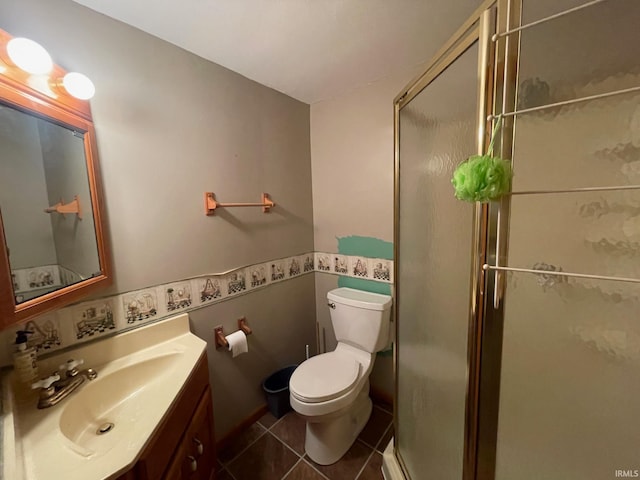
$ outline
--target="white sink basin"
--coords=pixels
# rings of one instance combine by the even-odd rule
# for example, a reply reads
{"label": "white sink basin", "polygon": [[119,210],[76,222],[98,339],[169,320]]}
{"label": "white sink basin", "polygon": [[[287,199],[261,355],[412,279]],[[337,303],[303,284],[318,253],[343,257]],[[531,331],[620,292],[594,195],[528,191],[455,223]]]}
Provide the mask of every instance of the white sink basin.
{"label": "white sink basin", "polygon": [[138,422],[146,414],[145,405],[154,404],[156,395],[161,395],[161,381],[169,372],[173,372],[179,364],[180,353],[167,353],[117,370],[105,376],[101,375],[93,381],[85,381],[79,391],[73,392],[62,407],[59,426],[62,433],[82,451],[94,453],[105,453],[119,442],[129,440],[134,430],[131,426]]}
{"label": "white sink basin", "polygon": [[94,343],[46,360],[40,364],[40,372],[50,372],[69,358],[85,359],[83,367],[96,369],[98,376],[95,380],[85,382],[60,403],[47,409],[38,410],[34,404],[22,404],[12,412],[16,434],[15,454],[24,460],[22,465],[15,465],[15,471],[8,477],[5,465],[5,478],[36,480],[47,479],[86,480],[115,478],[134,464],[148,440],[186,381],[205,349],[206,343],[189,332],[188,315],[184,314],[173,318]]}

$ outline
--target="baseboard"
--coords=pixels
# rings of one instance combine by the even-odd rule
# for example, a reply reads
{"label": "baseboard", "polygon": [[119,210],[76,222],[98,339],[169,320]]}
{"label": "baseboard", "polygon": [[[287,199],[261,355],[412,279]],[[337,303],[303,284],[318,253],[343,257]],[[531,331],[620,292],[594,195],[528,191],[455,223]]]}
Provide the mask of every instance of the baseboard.
{"label": "baseboard", "polygon": [[235,427],[226,434],[219,440],[216,443],[216,450],[219,451],[222,449],[230,442],[258,420],[269,410],[266,404],[256,410],[243,420]]}
{"label": "baseboard", "polygon": [[386,392],[372,385],[370,387],[370,397],[375,401],[388,404],[393,410],[394,398]]}

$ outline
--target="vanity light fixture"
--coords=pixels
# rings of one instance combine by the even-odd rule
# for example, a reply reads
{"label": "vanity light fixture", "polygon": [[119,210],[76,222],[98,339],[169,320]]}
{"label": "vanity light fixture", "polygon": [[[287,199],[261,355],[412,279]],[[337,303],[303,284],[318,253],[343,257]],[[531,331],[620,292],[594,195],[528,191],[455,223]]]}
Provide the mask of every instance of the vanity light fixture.
{"label": "vanity light fixture", "polygon": [[96,90],[94,84],[86,75],[76,72],[65,73],[61,67],[55,66],[51,57],[44,47],[32,40],[22,37],[13,38],[6,32],[0,30],[0,74],[9,76],[18,79],[40,93],[52,98],[68,95],[84,102],[94,97]]}
{"label": "vanity light fixture", "polygon": [[90,100],[95,94],[95,87],[92,81],[88,77],[83,74],[75,72],[69,72],[62,78],[62,84],[65,90],[71,95],[81,100]]}
{"label": "vanity light fixture", "polygon": [[41,45],[34,41],[26,38],[19,37],[10,39],[6,46],[7,54],[10,60],[19,68],[31,74],[38,75],[49,73],[53,68],[53,62],[50,55]]}

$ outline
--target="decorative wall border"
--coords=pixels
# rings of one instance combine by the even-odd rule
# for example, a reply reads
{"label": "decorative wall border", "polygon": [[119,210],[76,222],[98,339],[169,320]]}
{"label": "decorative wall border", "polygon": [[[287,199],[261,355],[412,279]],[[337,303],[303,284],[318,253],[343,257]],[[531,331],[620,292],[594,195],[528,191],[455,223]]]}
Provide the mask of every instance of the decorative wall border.
{"label": "decorative wall border", "polygon": [[14,292],[19,301],[28,300],[44,293],[42,290],[48,290],[53,288],[71,284],[84,279],[81,275],[61,265],[55,264],[45,265],[13,270],[11,272]]}
{"label": "decorative wall border", "polygon": [[0,366],[10,365],[16,331],[26,329],[34,332],[29,343],[38,349],[38,356],[98,338],[129,330],[179,313],[191,311],[231,299],[274,284],[311,273],[317,272],[361,278],[386,283],[393,282],[393,261],[359,256],[350,256],[326,252],[309,252],[303,254],[276,259],[231,270],[221,274],[204,275],[78,303],[35,318],[0,333],[0,343],[8,347],[0,350],[6,353],[0,357]]}
{"label": "decorative wall border", "polygon": [[393,283],[393,260],[358,256],[352,256],[326,252],[314,252],[315,264],[315,271],[323,273],[353,277],[386,283]]}

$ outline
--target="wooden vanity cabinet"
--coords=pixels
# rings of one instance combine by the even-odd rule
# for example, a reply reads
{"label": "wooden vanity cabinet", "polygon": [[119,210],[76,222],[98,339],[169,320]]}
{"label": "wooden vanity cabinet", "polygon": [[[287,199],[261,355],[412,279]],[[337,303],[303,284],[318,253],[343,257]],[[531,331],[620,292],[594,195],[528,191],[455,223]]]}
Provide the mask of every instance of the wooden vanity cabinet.
{"label": "wooden vanity cabinet", "polygon": [[206,391],[197,409],[192,421],[183,438],[165,474],[164,479],[169,480],[209,480],[216,459],[212,455],[214,447],[213,436],[209,426],[213,421],[211,394]]}
{"label": "wooden vanity cabinet", "polygon": [[167,414],[152,436],[137,462],[130,471],[120,476],[117,480],[211,480],[215,463],[215,445],[213,431],[213,412],[206,353],[204,353]]}

